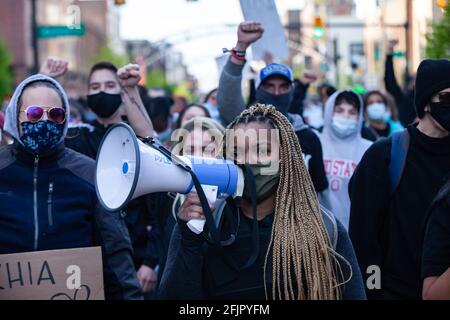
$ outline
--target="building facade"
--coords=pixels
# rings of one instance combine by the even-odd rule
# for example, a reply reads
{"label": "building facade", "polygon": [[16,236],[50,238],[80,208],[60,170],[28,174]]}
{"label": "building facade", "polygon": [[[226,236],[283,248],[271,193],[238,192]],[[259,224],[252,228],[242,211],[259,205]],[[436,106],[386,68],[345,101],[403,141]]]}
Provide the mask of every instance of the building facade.
{"label": "building facade", "polygon": [[[119,29],[120,9],[114,5],[114,0],[38,0],[36,4],[36,18],[38,26],[57,26],[73,28],[80,28],[82,24],[86,30],[84,36],[64,36],[38,39],[39,65],[46,57],[57,57],[68,61],[71,70],[81,74],[86,74],[102,47],[111,46],[119,53],[124,53],[125,49],[120,39]],[[33,70],[33,62],[32,22],[32,0],[1,0],[0,5],[0,39],[4,41],[11,52],[13,59],[12,68],[18,82]]]}

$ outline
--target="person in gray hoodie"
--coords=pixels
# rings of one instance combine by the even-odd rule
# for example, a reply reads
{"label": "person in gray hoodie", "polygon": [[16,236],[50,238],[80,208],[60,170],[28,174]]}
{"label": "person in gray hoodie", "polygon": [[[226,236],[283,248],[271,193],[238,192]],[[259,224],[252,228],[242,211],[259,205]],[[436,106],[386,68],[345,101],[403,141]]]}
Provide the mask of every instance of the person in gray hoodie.
{"label": "person in gray hoodie", "polygon": [[[328,184],[323,167],[322,148],[318,137],[315,132],[306,125],[299,114],[293,114],[288,112],[294,96],[293,75],[292,70],[283,64],[272,63],[262,69],[256,82],[256,102],[274,106],[277,110],[287,117],[292,125],[301,145],[303,156],[321,204],[327,208],[331,208],[328,198]],[[222,124],[226,126],[230,123],[246,108],[241,89],[242,73],[245,63],[245,53],[247,48],[261,37],[264,31],[261,25],[256,22],[242,22],[238,28],[238,40],[236,45],[231,51],[231,56],[224,68],[220,78],[217,95],[218,108]]]}
{"label": "person in gray hoodie", "polygon": [[372,142],[361,137],[361,130],[363,123],[363,103],[361,97],[353,91],[338,91],[331,96],[326,103],[324,117],[324,127],[320,137],[323,149],[323,155],[325,171],[330,185],[330,199],[333,213],[341,222],[347,230],[349,226],[350,200],[348,193],[348,184],[358,164],[366,151],[372,143]]}
{"label": "person in gray hoodie", "polygon": [[66,94],[58,82],[48,76],[37,74],[26,79],[17,87],[6,111],[5,129],[14,140],[12,145],[0,147],[0,254],[10,254],[15,253],[100,246],[102,251],[105,295],[106,299],[141,299],[142,297],[133,264],[131,243],[122,215],[118,212],[106,212],[99,203],[94,186],[95,168],[95,161],[64,146],[64,139],[67,133],[70,108]]}

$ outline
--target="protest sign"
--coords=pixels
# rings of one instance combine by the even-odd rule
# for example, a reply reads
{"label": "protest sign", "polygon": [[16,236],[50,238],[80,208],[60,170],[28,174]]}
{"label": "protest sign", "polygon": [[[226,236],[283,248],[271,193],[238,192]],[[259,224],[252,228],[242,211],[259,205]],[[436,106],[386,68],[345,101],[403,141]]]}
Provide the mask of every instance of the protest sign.
{"label": "protest sign", "polygon": [[266,51],[270,53],[274,58],[283,59],[288,57],[288,49],[284,29],[281,23],[274,0],[240,0],[241,8],[245,21],[256,21],[261,23],[265,31],[261,39],[255,42],[252,46],[253,59],[258,60],[263,60]]}
{"label": "protest sign", "polygon": [[102,257],[100,246],[99,247],[84,248],[31,252],[0,255],[0,300],[104,300]]}

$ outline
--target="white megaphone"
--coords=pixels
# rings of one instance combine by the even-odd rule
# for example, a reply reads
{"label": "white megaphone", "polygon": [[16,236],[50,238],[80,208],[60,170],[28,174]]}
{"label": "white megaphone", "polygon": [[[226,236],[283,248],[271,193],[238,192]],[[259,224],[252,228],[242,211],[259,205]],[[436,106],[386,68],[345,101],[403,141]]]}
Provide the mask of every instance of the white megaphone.
{"label": "white megaphone", "polygon": [[[96,169],[96,192],[103,207],[109,211],[115,211],[123,209],[129,201],[146,194],[161,192],[172,192],[186,194],[193,191],[194,184],[190,173],[179,166],[157,148],[144,143],[137,138],[132,128],[126,124],[120,123],[110,128],[103,139],[97,156]],[[244,188],[244,178],[242,170],[231,161],[216,159],[193,157],[180,157],[179,160],[192,169],[200,182],[201,186],[214,186],[218,197],[241,196]],[[191,220],[188,224],[189,228],[197,234],[203,232],[204,220]]]}

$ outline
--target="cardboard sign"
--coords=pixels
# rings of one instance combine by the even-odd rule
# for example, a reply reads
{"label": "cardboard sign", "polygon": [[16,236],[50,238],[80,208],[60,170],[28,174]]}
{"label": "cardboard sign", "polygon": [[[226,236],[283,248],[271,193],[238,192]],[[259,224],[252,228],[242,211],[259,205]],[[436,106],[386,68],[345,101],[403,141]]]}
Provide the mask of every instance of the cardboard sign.
{"label": "cardboard sign", "polygon": [[263,60],[266,51],[272,54],[273,57],[283,59],[288,57],[288,49],[284,29],[281,23],[274,0],[240,0],[240,4],[245,21],[253,21],[260,22],[265,30],[262,38],[255,42],[252,46],[253,59],[258,60]]}
{"label": "cardboard sign", "polygon": [[0,255],[0,300],[104,300],[103,277],[102,256],[100,247],[44,251]]}

